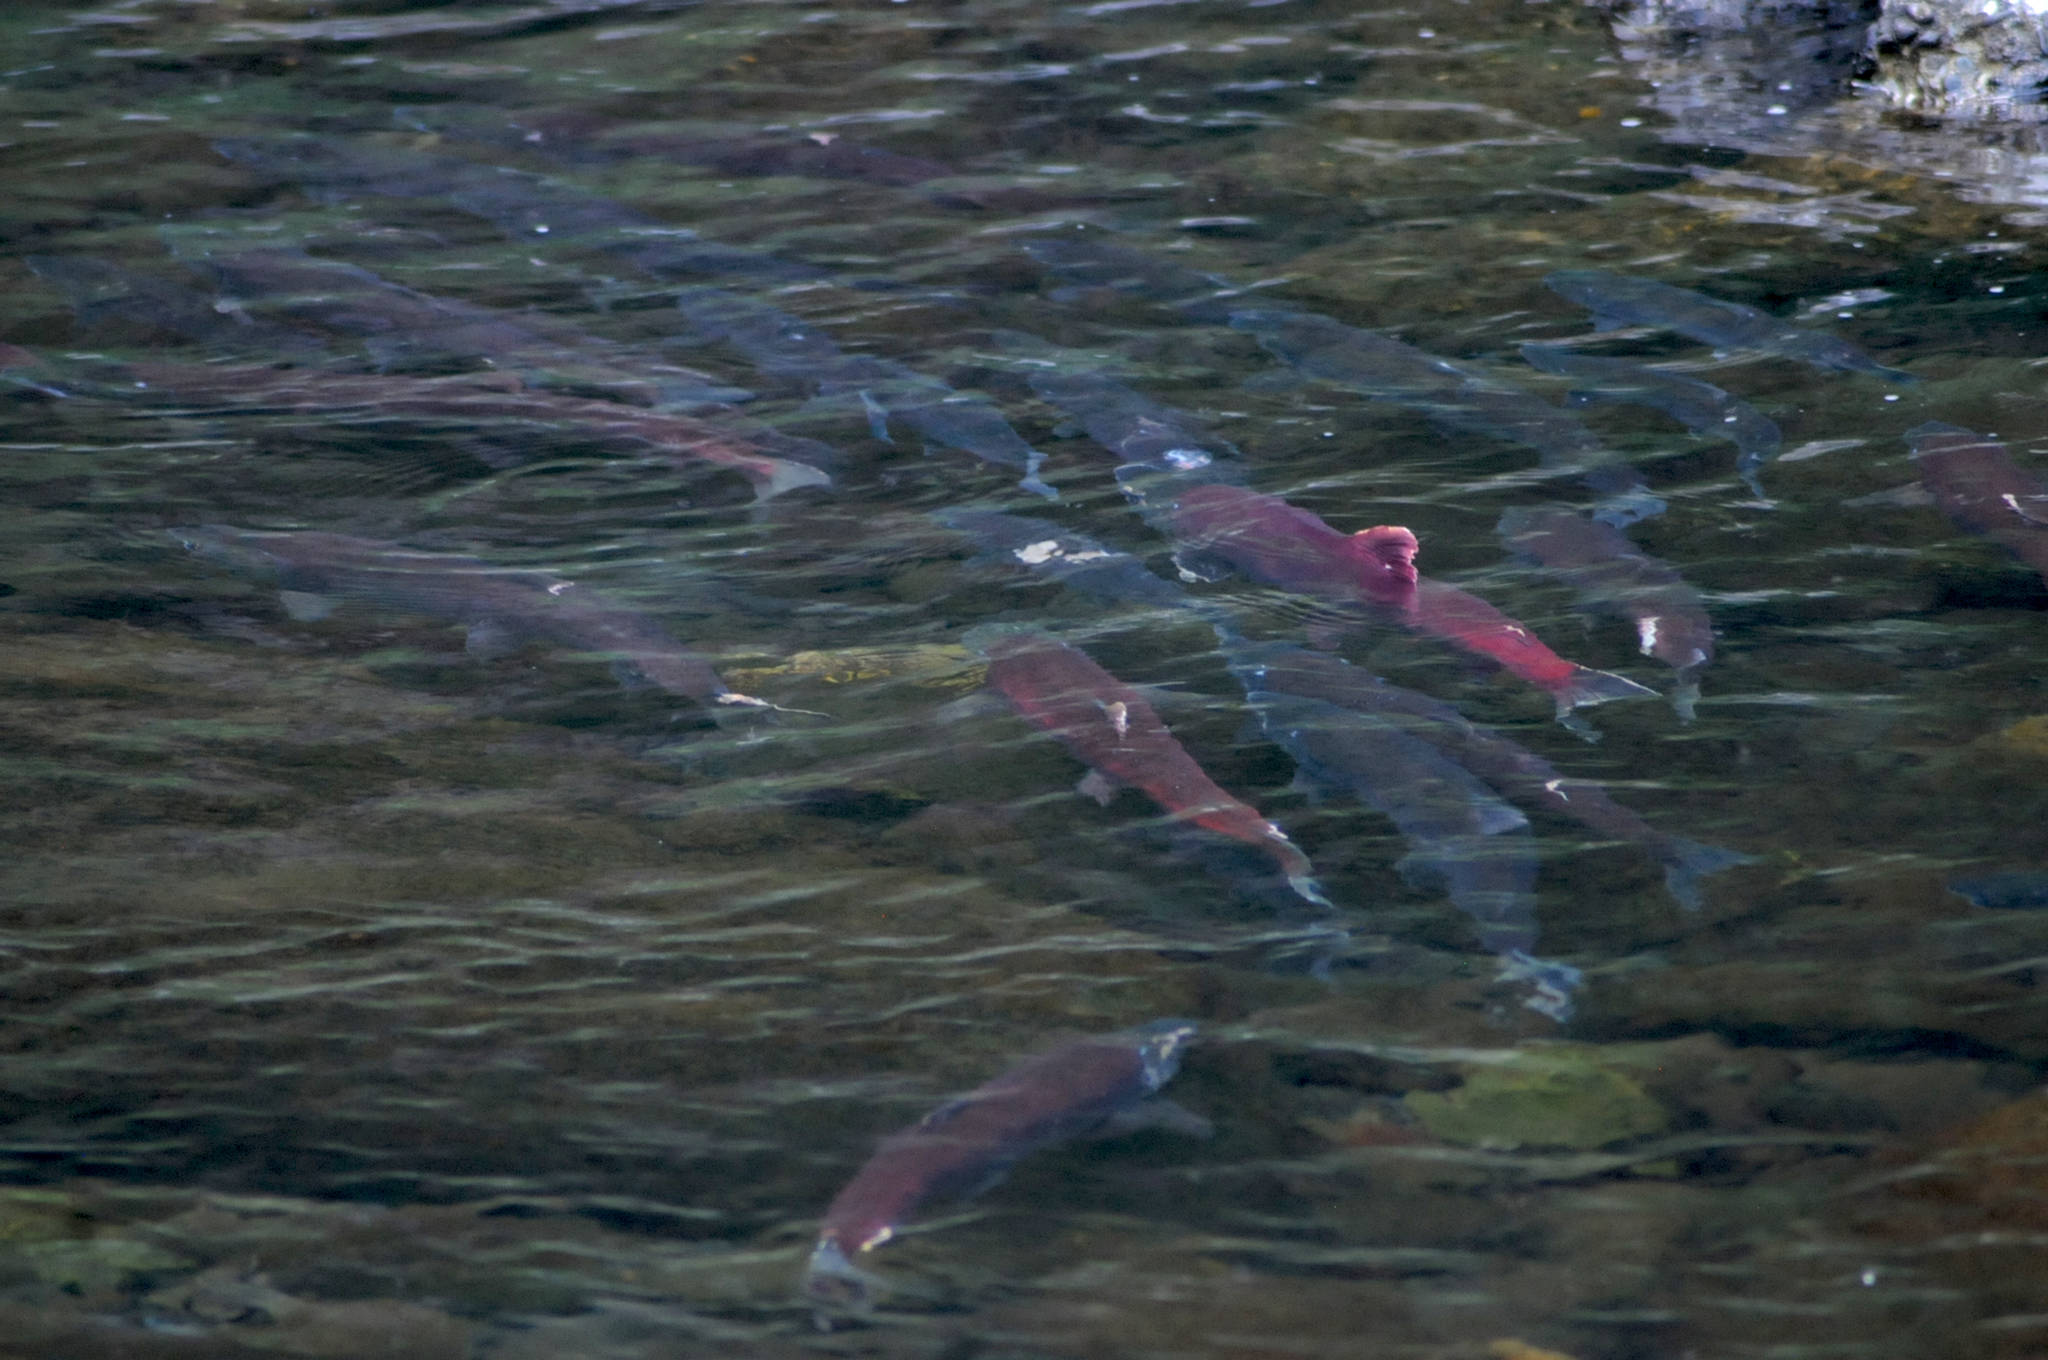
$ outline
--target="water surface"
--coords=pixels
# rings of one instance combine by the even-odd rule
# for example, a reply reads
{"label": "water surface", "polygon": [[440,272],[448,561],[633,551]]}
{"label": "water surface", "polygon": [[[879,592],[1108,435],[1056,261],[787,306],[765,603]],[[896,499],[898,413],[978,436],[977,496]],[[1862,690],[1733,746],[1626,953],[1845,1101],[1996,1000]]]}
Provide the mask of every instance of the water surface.
{"label": "water surface", "polygon": [[[1502,3],[761,4],[559,0],[504,5],[123,1],[8,6],[0,78],[0,337],[47,366],[0,391],[5,1033],[0,1099],[0,1311],[30,1354],[578,1355],[1475,1356],[1514,1340],[1574,1355],[2021,1356],[2042,1347],[2039,1154],[2048,915],[1971,905],[1948,879],[2045,867],[2048,585],[1914,497],[1905,431],[1933,418],[2002,437],[2022,467],[2047,467],[2029,200],[1933,129],[1882,126],[1883,139],[1765,138],[1744,91],[1682,107],[1593,9]],[[1502,510],[1593,495],[1529,449],[1326,385],[1288,386],[1253,338],[1161,297],[1062,276],[1025,247],[1049,237],[1103,241],[1480,369],[1557,402],[1571,386],[1520,361],[1521,343],[1590,339],[1588,315],[1542,285],[1555,270],[1607,269],[1706,292],[1850,339],[1914,384],[1631,331],[1591,347],[1705,377],[1778,422],[1787,452],[1744,486],[1735,450],[1636,406],[1573,407],[1670,507],[1628,533],[1700,592],[1719,636],[1692,724],[1656,700],[1591,709],[1596,746],[1554,725],[1548,699],[1394,628],[1350,638],[1347,659],[1457,707],[1677,834],[1748,853],[1686,914],[1641,850],[1534,811],[1540,952],[1588,975],[1568,1023],[1533,1012],[1451,903],[1396,871],[1407,847],[1378,813],[1293,790],[1199,618],[1107,606],[987,561],[929,514],[962,506],[1048,516],[1171,573],[1166,542],[1124,505],[1111,456],[1033,392],[1016,334],[1066,348],[1238,445],[1252,482],[1347,529],[1407,524],[1430,574],[1485,596],[1578,661],[1668,690],[1631,629],[1502,548]],[[794,1287],[820,1211],[881,1136],[1059,1039],[1166,1016],[1203,1024],[1172,1094],[1217,1126],[1047,1151],[982,1198],[877,1253],[896,1293],[826,1332]],[[1126,791],[1105,808],[1071,791],[1083,768],[1012,715],[949,710],[979,679],[962,633],[992,620],[1057,629],[1124,680],[1178,693],[1165,718],[1217,782],[1277,820],[1311,856],[1351,942],[1321,977],[1281,940],[1303,923]],[[562,646],[472,647],[448,618],[357,598],[317,620],[170,532],[200,524],[341,533],[560,577],[645,615],[781,716],[737,722]],[[701,417],[825,445],[834,482],[758,502],[740,475],[555,422],[278,399],[266,368],[420,383],[473,374],[609,401],[679,365],[754,397]],[[811,373],[690,332],[674,296],[707,285],[774,306],[848,354],[972,393],[1043,453],[1056,506],[1016,486],[1018,469],[870,412]],[[302,251],[539,332],[549,346],[342,324],[301,297],[220,290],[195,261],[254,247]],[[1189,586],[1261,636],[1302,639],[1301,604],[1241,581]],[[123,374],[147,362],[241,373],[241,395],[139,388]],[[42,259],[109,262],[130,281],[75,307]]]}

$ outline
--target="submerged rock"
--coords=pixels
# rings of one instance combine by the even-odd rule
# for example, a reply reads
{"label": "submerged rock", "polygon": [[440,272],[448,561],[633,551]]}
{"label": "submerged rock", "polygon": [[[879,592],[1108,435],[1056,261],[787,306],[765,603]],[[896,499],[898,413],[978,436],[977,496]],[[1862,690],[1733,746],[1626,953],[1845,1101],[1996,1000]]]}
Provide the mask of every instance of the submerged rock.
{"label": "submerged rock", "polygon": [[1997,740],[2006,751],[2048,760],[2048,715],[2036,715],[2010,725],[1997,733]]}
{"label": "submerged rock", "polygon": [[1462,1086],[1446,1092],[1413,1092],[1406,1097],[1407,1108],[1430,1133],[1446,1141],[1495,1148],[1541,1147],[1590,1149],[1665,1131],[1670,1115],[1634,1078],[1617,1069],[1598,1046],[1544,1045],[1519,1052],[1507,1063],[1470,1069]]}
{"label": "submerged rock", "polygon": [[1927,113],[2039,121],[2044,90],[2048,90],[2048,30],[2039,7],[2024,0],[1886,0],[1868,31],[1861,72],[1867,87],[1884,95],[1896,107]]}

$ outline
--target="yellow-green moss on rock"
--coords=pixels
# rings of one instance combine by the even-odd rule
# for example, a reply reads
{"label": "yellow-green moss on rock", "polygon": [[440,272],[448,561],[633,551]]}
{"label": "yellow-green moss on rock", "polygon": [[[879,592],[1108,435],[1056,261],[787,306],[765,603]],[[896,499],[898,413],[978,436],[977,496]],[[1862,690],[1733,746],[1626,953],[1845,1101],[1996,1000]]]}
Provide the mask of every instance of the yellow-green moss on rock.
{"label": "yellow-green moss on rock", "polygon": [[1668,1112],[1633,1079],[1613,1066],[1598,1047],[1576,1045],[1549,1045],[1524,1051],[1506,1063],[1473,1066],[1462,1085],[1446,1092],[1410,1092],[1404,1099],[1410,1111],[1433,1136],[1449,1142],[1498,1149],[1533,1147],[1589,1149],[1663,1132],[1669,1123]]}

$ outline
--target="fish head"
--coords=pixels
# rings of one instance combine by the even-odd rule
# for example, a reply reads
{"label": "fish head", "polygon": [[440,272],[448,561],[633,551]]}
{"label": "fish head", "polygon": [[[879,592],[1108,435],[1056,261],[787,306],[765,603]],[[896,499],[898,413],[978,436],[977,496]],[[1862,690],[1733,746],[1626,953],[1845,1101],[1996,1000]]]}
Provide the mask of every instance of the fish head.
{"label": "fish head", "polygon": [[1345,549],[1368,593],[1383,597],[1391,595],[1404,596],[1415,588],[1419,577],[1414,561],[1420,546],[1416,536],[1405,527],[1381,525],[1358,531],[1350,536]]}

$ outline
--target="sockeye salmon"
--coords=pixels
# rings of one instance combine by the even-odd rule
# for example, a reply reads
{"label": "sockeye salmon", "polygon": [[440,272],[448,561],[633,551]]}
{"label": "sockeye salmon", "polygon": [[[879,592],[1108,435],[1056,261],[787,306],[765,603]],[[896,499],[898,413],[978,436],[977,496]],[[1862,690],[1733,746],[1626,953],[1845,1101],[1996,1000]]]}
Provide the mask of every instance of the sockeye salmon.
{"label": "sockeye salmon", "polygon": [[1322,701],[1388,724],[1422,740],[1516,802],[1572,819],[1604,836],[1636,844],[1663,866],[1667,889],[1689,911],[1702,905],[1701,877],[1750,860],[1748,856],[1664,833],[1612,798],[1597,782],[1570,777],[1526,747],[1474,725],[1450,705],[1388,682],[1331,654],[1277,641],[1252,641],[1237,633],[1228,609],[1212,598],[1194,596],[1148,571],[1137,558],[1044,520],[987,512],[947,511],[934,516],[943,524],[973,537],[986,559],[1006,561],[1103,603],[1180,609],[1208,621],[1227,666],[1247,691],[1266,691]]}
{"label": "sockeye salmon", "polygon": [[1574,473],[1603,498],[1596,515],[1620,526],[1663,513],[1666,504],[1650,493],[1641,473],[1607,447],[1591,428],[1569,413],[1477,367],[1431,354],[1408,344],[1316,314],[1266,309],[1232,311],[1229,324],[1254,335],[1264,348],[1305,377],[1337,385],[1374,399],[1419,410],[1439,429],[1452,434],[1475,434],[1535,449],[1544,467]]}
{"label": "sockeye salmon", "polygon": [[886,1138],[828,1206],[806,1270],[805,1292],[824,1303],[865,1303],[869,1283],[852,1261],[889,1241],[922,1203],[937,1197],[970,1194],[999,1177],[1022,1156],[1050,1144],[1095,1132],[1161,1089],[1177,1071],[1182,1048],[1197,1030],[1191,1022],[1163,1019],[1126,1032],[1074,1041],[1023,1061],[987,1083],[931,1112],[912,1126]]}
{"label": "sockeye salmon", "polygon": [[681,289],[675,301],[679,312],[698,333],[730,343],[762,371],[813,383],[821,398],[855,395],[867,410],[871,431],[878,440],[888,442],[888,419],[899,418],[935,444],[958,449],[991,463],[1023,471],[1018,486],[1054,501],[1058,493],[1040,478],[1043,455],[1023,440],[992,405],[972,393],[963,393],[894,361],[846,353],[821,330],[773,307],[714,287]]}
{"label": "sockeye salmon", "polygon": [[1534,368],[1594,385],[1574,389],[1567,398],[1570,403],[1621,402],[1655,408],[1686,426],[1695,436],[1727,438],[1737,447],[1737,473],[1757,499],[1767,499],[1758,478],[1758,469],[1777,454],[1783,441],[1779,427],[1749,403],[1710,383],[1630,360],[1582,354],[1567,347],[1532,343],[1521,346],[1522,355]]}
{"label": "sockeye salmon", "polygon": [[319,617],[337,598],[359,600],[390,609],[430,616],[465,626],[471,651],[489,651],[507,641],[538,640],[610,657],[622,680],[644,683],[715,708],[765,710],[775,706],[729,689],[708,660],[683,647],[650,617],[616,605],[571,581],[538,572],[507,571],[472,557],[414,551],[394,544],[319,531],[261,532],[222,526],[199,526],[171,531],[191,551],[229,566],[273,576],[292,610],[303,617]]}
{"label": "sockeye salmon", "polygon": [[121,369],[136,381],[123,395],[133,398],[151,392],[187,403],[210,402],[244,414],[260,411],[304,411],[330,416],[357,407],[374,419],[460,420],[474,436],[500,428],[543,430],[603,442],[614,442],[675,464],[703,463],[745,476],[761,501],[804,486],[830,486],[831,474],[811,464],[761,453],[748,435],[714,420],[603,400],[528,389],[512,374],[480,374],[435,378],[334,373],[324,370],[138,362]]}
{"label": "sockeye salmon", "polygon": [[1328,906],[1307,856],[1271,821],[1215,784],[1168,729],[1141,692],[1122,683],[1080,650],[1040,632],[999,627],[971,630],[962,640],[988,658],[988,685],[1029,723],[1056,738],[1092,772],[1080,785],[1083,792],[1105,804],[1120,784],[1142,790],[1173,817],[1258,849],[1271,859],[1296,894],[1312,903]]}
{"label": "sockeye salmon", "polygon": [[221,246],[209,235],[179,234],[171,243],[192,268],[202,271],[233,299],[238,314],[259,308],[358,338],[382,369],[445,365],[449,359],[489,362],[497,371],[515,371],[532,385],[603,394],[637,404],[687,410],[747,400],[752,394],[694,370],[633,353],[555,318],[515,315],[407,288],[357,266],[286,249]]}
{"label": "sockeye salmon", "polygon": [[1491,786],[1523,804],[1569,818],[1607,837],[1636,844],[1663,865],[1667,889],[1682,907],[1694,911],[1702,905],[1701,879],[1706,875],[1752,860],[1750,856],[1662,832],[1613,799],[1597,782],[1569,777],[1542,757],[1515,742],[1474,725],[1450,705],[1390,683],[1329,654],[1278,642],[1250,642],[1218,627],[1219,646],[1232,671],[1249,687],[1328,702],[1341,708],[1399,723],[1403,730],[1427,742]]}
{"label": "sockeye salmon", "polygon": [[1597,329],[1611,329],[1626,325],[1644,325],[1672,330],[1720,350],[1750,350],[1794,359],[1822,369],[1862,372],[1900,381],[1915,381],[1914,375],[1881,365],[1856,346],[1837,337],[1791,325],[1754,308],[1649,280],[1597,270],[1559,271],[1546,276],[1543,282],[1559,295],[1592,311]]}
{"label": "sockeye salmon", "polygon": [[1930,421],[1906,433],[1924,485],[1952,520],[1969,531],[2003,544],[2048,581],[2048,486],[2019,467],[2001,442],[1953,425]]}
{"label": "sockeye salmon", "polygon": [[224,138],[212,143],[221,156],[330,200],[361,195],[444,200],[530,246],[542,241],[597,248],[658,278],[710,275],[752,277],[789,282],[831,279],[826,269],[703,239],[688,229],[670,226],[647,214],[554,179],[444,156],[430,156],[392,146],[340,138],[254,139]]}
{"label": "sockeye salmon", "polygon": [[1377,526],[1346,536],[1313,514],[1274,497],[1231,486],[1209,485],[1186,491],[1166,512],[1176,538],[1187,547],[1222,560],[1252,578],[1340,603],[1365,605],[1415,631],[1432,636],[1491,661],[1553,696],[1561,721],[1576,707],[1654,693],[1622,677],[1582,666],[1558,656],[1531,631],[1480,598],[1454,586],[1419,576],[1414,566],[1416,539],[1405,527]]}
{"label": "sockeye salmon", "polygon": [[1641,654],[1654,657],[1674,669],[1678,683],[1672,699],[1681,719],[1691,721],[1698,692],[1698,675],[1713,658],[1714,634],[1701,597],[1671,566],[1641,552],[1617,528],[1560,506],[1509,507],[1498,522],[1497,532],[1511,551],[1569,582],[1588,606],[1626,619],[1636,628]]}

